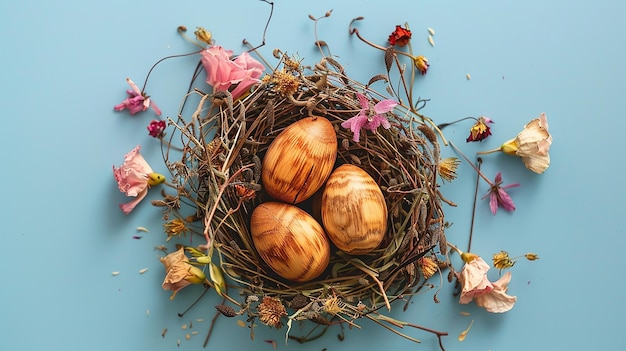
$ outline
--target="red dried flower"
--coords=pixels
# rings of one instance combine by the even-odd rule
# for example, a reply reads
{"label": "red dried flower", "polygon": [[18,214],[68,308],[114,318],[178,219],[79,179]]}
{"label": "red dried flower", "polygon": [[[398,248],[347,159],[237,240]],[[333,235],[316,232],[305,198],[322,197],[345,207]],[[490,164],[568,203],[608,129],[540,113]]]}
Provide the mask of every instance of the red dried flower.
{"label": "red dried flower", "polygon": [[493,123],[492,119],[482,116],[477,119],[475,124],[470,128],[470,134],[466,140],[466,142],[482,141],[487,138],[491,134],[489,124]]}
{"label": "red dried flower", "polygon": [[406,28],[401,27],[400,25],[396,25],[396,27],[394,31],[390,34],[388,40],[391,45],[396,45],[400,47],[403,47],[408,44],[408,43],[411,38],[412,34],[410,30]]}
{"label": "red dried flower", "polygon": [[165,121],[161,120],[152,120],[148,126],[147,127],[150,136],[157,138],[161,137],[163,134],[166,125]]}

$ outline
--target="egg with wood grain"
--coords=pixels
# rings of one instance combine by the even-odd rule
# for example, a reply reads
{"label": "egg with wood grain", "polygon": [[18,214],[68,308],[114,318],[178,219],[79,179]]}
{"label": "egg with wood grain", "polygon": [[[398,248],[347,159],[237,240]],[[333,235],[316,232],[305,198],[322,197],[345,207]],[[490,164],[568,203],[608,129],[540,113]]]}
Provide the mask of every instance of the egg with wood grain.
{"label": "egg with wood grain", "polygon": [[333,126],[325,117],[308,117],[297,121],[286,127],[270,144],[263,159],[262,170],[262,180],[264,188],[269,196],[276,200],[288,203],[297,204],[307,199],[320,189],[332,171],[337,155],[337,137]]}
{"label": "egg with wood grain", "polygon": [[329,177],[322,193],[321,206],[321,215],[324,227],[329,238],[340,250],[353,255],[365,254],[378,247],[383,240],[387,229],[387,221],[388,215],[386,203],[380,187],[369,174],[357,166],[349,164],[345,164],[338,167]]}
{"label": "egg with wood grain", "polygon": [[268,202],[258,205],[253,211],[250,221],[250,227],[253,243],[257,251],[263,260],[276,274],[291,281],[304,282],[317,278],[328,266],[330,258],[330,243],[321,225],[308,213],[294,205],[278,202]]}

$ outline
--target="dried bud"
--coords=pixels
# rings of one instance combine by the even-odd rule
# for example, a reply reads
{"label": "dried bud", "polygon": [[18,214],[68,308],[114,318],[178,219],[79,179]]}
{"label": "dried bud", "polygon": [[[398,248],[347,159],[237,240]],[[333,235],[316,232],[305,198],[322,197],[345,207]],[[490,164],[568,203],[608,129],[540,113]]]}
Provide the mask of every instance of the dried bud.
{"label": "dried bud", "polygon": [[297,294],[289,303],[289,307],[295,310],[298,310],[304,307],[309,303],[309,299],[305,296],[301,294]]}
{"label": "dried bud", "polygon": [[235,310],[230,306],[222,304],[218,305],[216,305],[215,308],[223,315],[227,317],[235,317],[237,314]]}
{"label": "dried bud", "polygon": [[183,25],[181,25],[177,27],[177,31],[180,33],[186,32],[187,31],[187,27]]}
{"label": "dried bud", "polygon": [[533,253],[528,253],[524,255],[527,260],[531,261],[538,260],[539,258],[537,254]]}
{"label": "dried bud", "polygon": [[435,143],[437,142],[437,138],[435,133],[431,128],[424,124],[421,124],[418,128],[423,134],[431,143]]}

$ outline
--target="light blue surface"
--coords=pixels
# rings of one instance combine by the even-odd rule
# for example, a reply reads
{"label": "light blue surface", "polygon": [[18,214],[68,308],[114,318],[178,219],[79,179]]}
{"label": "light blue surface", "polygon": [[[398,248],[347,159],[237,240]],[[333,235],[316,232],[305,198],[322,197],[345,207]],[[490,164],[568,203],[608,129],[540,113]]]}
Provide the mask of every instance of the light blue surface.
{"label": "light blue surface", "polygon": [[[416,83],[419,96],[432,99],[423,112],[441,123],[466,116],[486,115],[494,119],[493,136],[481,144],[464,145],[469,123],[449,128],[446,134],[470,156],[514,136],[526,122],[546,111],[554,139],[551,167],[540,177],[526,170],[518,159],[504,155],[487,155],[483,169],[490,178],[502,169],[505,183],[520,182],[523,186],[510,190],[518,210],[492,216],[485,200],[478,205],[473,250],[487,259],[501,248],[515,254],[536,251],[542,258],[536,262],[519,261],[508,291],[519,299],[513,311],[495,316],[471,305],[459,305],[446,282],[435,306],[431,293],[415,298],[407,313],[397,304],[393,316],[451,333],[444,341],[447,350],[617,350],[623,342],[621,325],[626,312],[620,275],[624,245],[623,158],[620,148],[626,124],[623,104],[626,78],[624,37],[626,3],[619,1],[446,1],[398,1],[384,5],[379,1],[276,1],[275,13],[267,34],[267,44],[261,51],[268,58],[275,47],[300,55],[311,65],[318,57],[313,46],[313,22],[306,17],[334,9],[332,16],[320,23],[319,37],[328,42],[351,76],[364,81],[383,70],[382,55],[347,34],[348,23],[355,16],[365,16],[359,27],[363,35],[382,45],[395,24],[410,22],[415,50],[429,57],[432,69]],[[155,171],[165,173],[158,144],[144,130],[151,113],[130,117],[111,108],[123,99],[127,75],[141,84],[150,66],[161,57],[196,50],[176,34],[177,25],[203,26],[212,31],[218,43],[239,53],[242,38],[259,43],[269,7],[255,0],[225,2],[123,1],[82,2],[78,1],[3,1],[0,6],[4,90],[0,95],[4,116],[2,145],[3,163],[0,179],[4,187],[3,235],[0,350],[199,350],[218,300],[213,294],[181,320],[176,316],[201,292],[199,287],[186,288],[172,302],[160,287],[164,271],[153,248],[164,243],[159,211],[148,204],[159,196],[156,190],[129,217],[122,214],[116,205],[127,200],[117,189],[111,171],[137,143]],[[361,330],[346,331],[346,341],[338,342],[333,328],[325,338],[303,345],[283,343],[284,330],[265,332],[258,327],[255,341],[250,341],[247,330],[221,318],[209,346],[213,350],[272,350],[263,340],[275,339],[280,350],[399,349],[436,350],[436,340],[431,334],[407,331],[424,342],[417,346],[367,322]],[[164,62],[155,70],[147,90],[166,115],[173,116],[198,59],[189,57]],[[459,207],[446,209],[447,219],[455,225],[447,232],[450,241],[466,247],[475,177],[467,165],[460,167],[460,179],[442,189]],[[474,324],[464,343],[456,339],[473,318]],[[436,29],[434,48],[427,43],[427,26]],[[150,229],[141,240],[133,240],[138,225]],[[200,333],[185,341],[184,335],[194,330]],[[192,319],[193,329],[181,330]],[[160,331],[170,328],[164,339]]]}

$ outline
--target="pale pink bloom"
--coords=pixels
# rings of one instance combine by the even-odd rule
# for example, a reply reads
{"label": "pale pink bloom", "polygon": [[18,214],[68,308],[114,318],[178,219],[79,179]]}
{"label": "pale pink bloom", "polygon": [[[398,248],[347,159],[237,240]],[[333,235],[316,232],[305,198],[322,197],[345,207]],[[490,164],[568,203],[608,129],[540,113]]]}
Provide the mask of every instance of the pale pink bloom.
{"label": "pale pink bloom", "polygon": [[139,152],[141,147],[137,146],[134,150],[125,155],[124,162],[121,167],[117,168],[113,165],[113,173],[118,184],[119,190],[128,196],[135,197],[133,201],[120,205],[121,210],[126,214],[130,213],[135,207],[146,196],[150,186],[160,184],[165,181],[165,177],[154,172]]}
{"label": "pale pink bloom", "polygon": [[539,117],[531,121],[525,125],[523,130],[517,134],[516,138],[510,140],[501,145],[500,150],[505,153],[520,157],[527,169],[539,174],[543,173],[550,166],[550,158],[549,151],[552,141],[552,137],[549,131],[547,117],[545,113],[541,113]]}
{"label": "pale pink bloom", "polygon": [[519,183],[515,183],[504,186],[501,186],[502,182],[502,177],[501,172],[498,172],[495,178],[495,183],[491,187],[489,191],[486,195],[481,198],[484,199],[488,196],[490,197],[489,205],[490,205],[491,212],[495,215],[497,212],[498,207],[502,207],[506,210],[510,212],[515,211],[515,205],[511,197],[504,189],[521,186]]}
{"label": "pale pink bloom", "polygon": [[487,279],[487,273],[490,267],[481,257],[477,256],[475,258],[465,264],[461,271],[459,278],[462,285],[462,289],[459,302],[462,304],[466,304],[472,301],[473,298],[478,295],[488,293],[493,289],[493,284]]}
{"label": "pale pink bloom", "polygon": [[506,312],[512,309],[516,301],[516,296],[511,296],[506,294],[507,286],[511,279],[511,272],[507,272],[497,281],[493,283],[493,289],[488,293],[475,296],[474,300],[477,306],[485,308],[487,312],[496,313],[501,313]]}
{"label": "pale pink bloom", "polygon": [[360,93],[356,93],[361,109],[358,114],[342,123],[341,126],[345,128],[349,128],[353,133],[353,139],[355,142],[359,142],[361,129],[376,131],[378,127],[382,125],[384,129],[389,129],[391,125],[384,114],[392,111],[398,103],[396,101],[388,99],[380,101],[372,107],[366,96]]}
{"label": "pale pink bloom", "polygon": [[140,112],[146,111],[148,108],[152,107],[156,115],[160,116],[162,112],[153,102],[151,103],[150,97],[141,92],[141,91],[138,87],[130,78],[125,78],[132,89],[127,90],[128,97],[121,103],[113,107],[115,111],[122,111],[128,109],[131,115],[134,115]]}
{"label": "pale pink bloom", "polygon": [[231,92],[233,99],[237,99],[251,88],[255,84],[260,83],[259,79],[265,69],[261,63],[253,58],[246,52],[242,53],[233,60],[229,57],[233,56],[233,51],[227,50],[220,46],[211,46],[202,51],[202,63],[207,73],[207,78],[206,82],[214,88],[214,92],[227,91],[234,85],[237,85]]}
{"label": "pale pink bloom", "polygon": [[166,276],[162,284],[163,289],[174,291],[170,298],[170,300],[174,298],[177,292],[191,284],[200,284],[206,282],[206,276],[200,268],[191,265],[188,258],[184,253],[184,248],[181,247],[180,249],[165,256],[160,259],[166,270]]}
{"label": "pale pink bloom", "polygon": [[511,279],[511,273],[508,272],[493,284],[487,279],[487,274],[490,267],[481,257],[474,255],[474,258],[469,260],[464,266],[461,273],[457,275],[462,287],[459,303],[466,304],[474,300],[477,305],[484,308],[489,312],[494,313],[500,313],[508,311],[513,308],[516,301],[516,296],[510,296],[506,294],[507,286]]}

